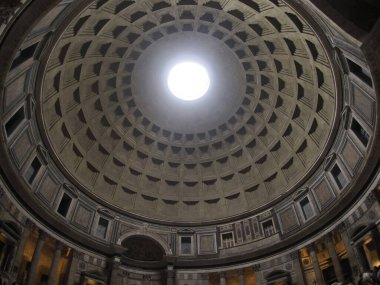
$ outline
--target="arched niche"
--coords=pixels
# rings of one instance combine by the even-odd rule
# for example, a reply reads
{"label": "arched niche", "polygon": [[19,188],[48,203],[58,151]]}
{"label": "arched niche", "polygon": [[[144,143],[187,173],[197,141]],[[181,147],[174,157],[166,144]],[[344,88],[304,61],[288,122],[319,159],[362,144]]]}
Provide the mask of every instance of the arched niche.
{"label": "arched niche", "polygon": [[360,239],[367,233],[372,229],[371,225],[366,225],[360,224],[362,225],[358,225],[352,230],[351,234],[351,238],[352,242],[356,243],[359,239]]}
{"label": "arched niche", "polygon": [[19,226],[13,222],[11,221],[0,221],[0,231],[4,232],[8,237],[10,237],[13,242],[15,242],[19,240],[21,235],[21,230]]}
{"label": "arched niche", "polygon": [[160,245],[163,249],[165,253],[165,255],[172,255],[172,251],[169,245],[168,244],[160,235],[143,230],[135,230],[126,233],[121,236],[117,241],[117,245],[122,245],[122,242],[130,237],[135,236],[139,236],[149,238],[153,240]]}
{"label": "arched niche", "polygon": [[121,242],[121,246],[125,248],[123,255],[123,257],[139,261],[143,261],[147,262],[154,261],[161,261],[164,257],[166,255],[165,250],[161,245],[161,244],[151,237],[146,235],[133,235],[126,238]]}
{"label": "arched niche", "polygon": [[291,283],[291,277],[289,272],[281,270],[274,270],[266,275],[265,278],[267,282],[268,285],[290,285]]}

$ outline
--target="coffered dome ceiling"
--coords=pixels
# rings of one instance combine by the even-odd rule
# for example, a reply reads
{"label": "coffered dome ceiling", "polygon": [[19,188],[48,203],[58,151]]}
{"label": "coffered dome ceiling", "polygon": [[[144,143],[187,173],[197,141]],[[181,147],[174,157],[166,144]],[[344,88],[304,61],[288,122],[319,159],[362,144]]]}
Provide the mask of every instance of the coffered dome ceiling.
{"label": "coffered dome ceiling", "polygon": [[[81,190],[111,206],[123,211],[148,218],[167,221],[200,222],[222,219],[262,209],[298,189],[324,158],[334,127],[338,101],[331,63],[321,41],[314,30],[298,12],[284,2],[275,0],[207,1],[130,1],[113,0],[93,2],[69,23],[51,50],[44,69],[44,77],[39,98],[41,131],[58,165]],[[181,60],[195,60],[205,65],[211,76],[211,88],[203,98],[192,102],[181,101],[170,95],[166,82],[169,68]]]}

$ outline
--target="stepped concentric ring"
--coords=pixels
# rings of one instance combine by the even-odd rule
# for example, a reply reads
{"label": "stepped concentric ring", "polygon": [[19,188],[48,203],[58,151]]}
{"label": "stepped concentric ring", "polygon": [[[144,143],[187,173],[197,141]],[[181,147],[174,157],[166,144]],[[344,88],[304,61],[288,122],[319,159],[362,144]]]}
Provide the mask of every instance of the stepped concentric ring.
{"label": "stepped concentric ring", "polygon": [[[112,0],[94,2],[74,19],[57,42],[46,65],[41,97],[42,130],[60,166],[80,189],[103,200],[105,204],[114,206],[127,212],[158,220],[192,222],[222,219],[262,208],[295,189],[298,183],[307,179],[314,166],[320,163],[335,123],[337,94],[331,63],[321,41],[310,25],[288,5],[281,1],[194,1],[190,0],[170,1],[123,1]],[[164,77],[166,68],[176,60],[185,56],[183,50],[209,65],[214,88],[208,97],[195,102],[178,102],[169,97]]]}

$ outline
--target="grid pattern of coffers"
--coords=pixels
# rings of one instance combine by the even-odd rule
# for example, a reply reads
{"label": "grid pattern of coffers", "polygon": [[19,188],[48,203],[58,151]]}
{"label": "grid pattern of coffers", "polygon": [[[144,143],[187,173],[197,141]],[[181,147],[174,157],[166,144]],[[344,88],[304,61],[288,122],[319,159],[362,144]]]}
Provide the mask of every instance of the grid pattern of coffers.
{"label": "grid pattern of coffers", "polygon": [[[158,219],[182,221],[197,221],[222,218],[254,210],[278,198],[301,180],[320,159],[320,155],[327,143],[334,121],[337,96],[331,64],[318,37],[302,17],[281,0],[199,1],[187,0],[173,1],[145,1],[98,0],[80,13],[64,32],[52,51],[46,67],[41,100],[44,131],[63,167],[89,192],[126,211]],[[156,42],[174,34],[199,33],[218,40],[229,48],[241,65],[245,82],[245,93],[238,108],[225,117],[225,122],[206,131],[183,133],[162,127],[149,119],[136,102],[131,84],[135,65],[146,49]]]}

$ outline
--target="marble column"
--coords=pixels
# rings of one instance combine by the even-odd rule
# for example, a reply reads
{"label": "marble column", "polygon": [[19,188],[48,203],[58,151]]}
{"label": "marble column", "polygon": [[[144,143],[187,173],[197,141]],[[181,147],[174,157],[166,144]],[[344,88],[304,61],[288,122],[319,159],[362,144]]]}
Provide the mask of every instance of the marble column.
{"label": "marble column", "polygon": [[317,253],[316,255],[314,244],[312,244],[307,247],[310,254],[316,279],[316,284],[320,285],[324,285],[325,283],[323,276],[322,270],[320,269],[319,262],[317,258]]}
{"label": "marble column", "polygon": [[362,272],[368,271],[370,269],[369,266],[368,262],[363,246],[363,241],[361,241],[355,244],[355,249],[356,255],[358,259],[360,265],[361,271]]}
{"label": "marble column", "polygon": [[301,285],[306,284],[306,281],[305,281],[303,269],[300,260],[300,255],[298,251],[294,252],[291,255],[293,262],[293,266],[296,277],[296,285]]}
{"label": "marble column", "polygon": [[68,270],[66,278],[66,283],[64,284],[74,284],[78,281],[76,281],[76,276],[78,273],[79,269],[79,265],[78,254],[75,250],[71,249],[71,257],[70,255]]}
{"label": "marble column", "polygon": [[121,261],[121,260],[119,256],[115,256],[111,262],[112,270],[110,276],[109,284],[118,285],[122,285],[123,280],[122,279],[122,273],[120,269]]}
{"label": "marble column", "polygon": [[362,271],[363,273],[363,268],[359,262],[358,261],[355,251],[353,247],[350,243],[350,238],[344,226],[341,226],[341,229],[340,234],[344,244],[347,254],[349,262],[350,265],[354,276],[358,276]]}
{"label": "marble column", "polygon": [[48,283],[50,285],[55,285],[56,283],[60,272],[58,272],[58,268],[60,260],[61,260],[62,252],[64,246],[58,241],[56,241],[56,246],[53,259],[50,270],[49,274]]}
{"label": "marble column", "polygon": [[18,245],[17,249],[13,263],[13,266],[15,270],[15,271],[17,275],[19,271],[23,260],[23,255],[25,247],[25,244],[30,235],[30,229],[27,227],[25,227],[21,235],[19,244]]}
{"label": "marble column", "polygon": [[168,265],[167,268],[167,285],[174,285],[175,283],[175,274],[174,270],[173,265]]}
{"label": "marble column", "polygon": [[241,268],[239,271],[238,269],[239,279],[239,285],[245,285],[244,272],[243,268],[242,270]]}
{"label": "marble column", "polygon": [[150,285],[151,276],[149,275],[143,275],[143,285]]}
{"label": "marble column", "polygon": [[256,264],[251,268],[253,269],[256,281],[256,284],[266,284],[266,281],[264,276],[263,271],[260,264]]}
{"label": "marble column", "polygon": [[340,261],[335,248],[334,242],[333,242],[331,233],[330,233],[326,235],[324,239],[331,259],[336,277],[338,282],[344,282],[344,276]]}
{"label": "marble column", "polygon": [[218,273],[220,274],[220,285],[226,285],[226,282],[225,273],[223,272]]}
{"label": "marble column", "polygon": [[38,265],[42,250],[43,247],[46,239],[46,235],[43,231],[39,231],[39,235],[36,247],[35,248],[32,259],[31,264],[28,275],[27,281],[27,285],[34,285],[39,283],[37,282],[36,284],[36,276],[38,268]]}
{"label": "marble column", "polygon": [[350,264],[353,276],[355,278],[365,271],[363,267],[360,263],[358,259],[356,251],[354,247],[351,243],[351,240],[349,234],[348,236],[347,228],[343,223],[340,227],[340,235],[342,238],[345,247],[347,252],[348,260]]}
{"label": "marble column", "polygon": [[131,273],[127,272],[123,272],[123,274],[122,285],[128,285],[129,283],[129,274]]}

